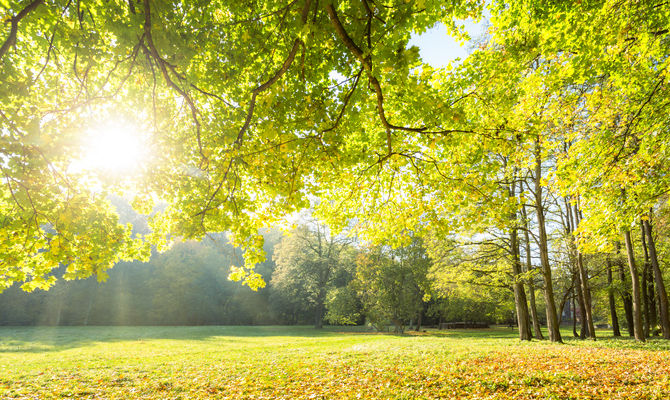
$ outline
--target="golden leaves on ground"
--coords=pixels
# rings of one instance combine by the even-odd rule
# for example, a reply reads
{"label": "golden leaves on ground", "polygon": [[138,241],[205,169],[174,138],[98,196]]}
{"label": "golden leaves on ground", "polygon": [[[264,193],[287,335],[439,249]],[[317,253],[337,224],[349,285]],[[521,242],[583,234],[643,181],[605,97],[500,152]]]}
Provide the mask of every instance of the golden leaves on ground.
{"label": "golden leaves on ground", "polygon": [[[492,399],[662,399],[670,392],[670,358],[664,342],[652,341],[651,345],[637,345],[628,340],[570,343],[562,346],[545,343],[520,343],[501,329],[487,332],[433,332],[400,336],[377,334],[319,332],[306,328],[266,327],[204,327],[138,328],[105,328],[121,332],[126,338],[102,338],[102,342],[68,342],[63,349],[44,347],[17,347],[10,351],[6,340],[0,341],[0,398],[41,398],[225,399],[434,399],[457,398]],[[142,332],[146,339],[125,340]],[[56,328],[74,331],[97,328]]]}

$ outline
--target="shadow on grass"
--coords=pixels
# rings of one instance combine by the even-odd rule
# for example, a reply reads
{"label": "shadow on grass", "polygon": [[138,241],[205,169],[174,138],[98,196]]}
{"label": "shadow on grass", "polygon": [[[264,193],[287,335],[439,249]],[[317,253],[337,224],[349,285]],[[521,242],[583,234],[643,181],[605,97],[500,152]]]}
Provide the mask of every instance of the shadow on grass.
{"label": "shadow on grass", "polygon": [[429,329],[421,332],[409,331],[399,335],[393,333],[372,331],[364,326],[327,326],[319,330],[309,326],[35,326],[31,327],[0,327],[0,353],[38,353],[53,352],[92,345],[99,343],[130,342],[137,342],[159,340],[175,340],[194,341],[215,340],[233,342],[251,338],[273,337],[278,338],[317,338],[338,337],[344,335],[369,335],[394,336],[399,338],[416,337],[430,337],[458,339],[514,339],[516,334],[509,328],[502,328],[467,330],[441,330]]}
{"label": "shadow on grass", "polygon": [[[348,327],[328,326],[318,330],[308,326],[77,326],[61,327],[38,326],[36,327],[0,327],[0,353],[47,353],[88,346],[100,343],[139,342],[161,340],[203,341],[214,340],[229,342],[242,341],[246,338],[325,338],[346,335],[369,335],[394,336],[400,338],[429,337],[436,338],[472,340],[509,340],[511,345],[518,340],[518,330],[506,327],[495,327],[487,329],[466,329],[444,330],[429,329],[418,332],[409,330],[400,335],[383,332],[374,332],[363,326]],[[670,341],[657,338],[653,338],[646,343],[639,343],[628,337],[614,338],[609,331],[598,332],[600,338],[595,342],[573,338],[571,331],[562,330],[563,339],[568,347],[577,346],[666,351],[670,350]],[[536,344],[550,344],[549,340],[532,342]]]}
{"label": "shadow on grass", "polygon": [[128,326],[33,326],[31,327],[0,327],[0,353],[12,353],[31,352],[35,353],[59,351],[101,343],[126,342],[138,342],[154,340],[180,340],[189,341],[208,340],[224,337],[230,337],[231,341],[237,339],[259,337],[288,337],[311,338],[324,337],[337,334],[334,328],[319,330],[306,326]]}

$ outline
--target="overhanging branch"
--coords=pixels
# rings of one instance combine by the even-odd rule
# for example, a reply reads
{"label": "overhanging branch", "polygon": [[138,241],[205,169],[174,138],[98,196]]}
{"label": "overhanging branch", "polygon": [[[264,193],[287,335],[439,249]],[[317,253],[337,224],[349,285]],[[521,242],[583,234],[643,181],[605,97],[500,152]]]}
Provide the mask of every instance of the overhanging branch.
{"label": "overhanging branch", "polygon": [[367,73],[370,83],[374,90],[376,95],[378,114],[383,125],[387,130],[387,144],[389,152],[392,152],[390,130],[397,130],[415,132],[422,132],[426,130],[426,127],[415,128],[395,125],[389,122],[385,115],[383,91],[379,82],[372,70],[372,63],[370,57],[365,55],[364,51],[353,41],[342,24],[332,3],[326,5],[326,10],[337,35],[350,52],[357,58]]}
{"label": "overhanging branch", "polygon": [[16,44],[17,35],[18,31],[18,25],[21,20],[28,14],[37,8],[41,4],[45,1],[43,0],[34,0],[23,9],[16,15],[9,20],[11,25],[10,32],[8,36],[5,41],[0,48],[0,61],[5,54],[6,54],[10,47]]}

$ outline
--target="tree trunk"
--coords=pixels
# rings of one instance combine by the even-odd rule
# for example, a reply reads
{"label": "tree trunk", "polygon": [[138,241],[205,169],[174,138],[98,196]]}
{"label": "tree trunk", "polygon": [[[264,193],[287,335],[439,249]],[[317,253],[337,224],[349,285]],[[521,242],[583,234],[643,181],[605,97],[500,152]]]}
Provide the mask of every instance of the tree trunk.
{"label": "tree trunk", "polygon": [[[658,325],[658,320],[657,316],[660,314],[657,311],[657,304],[655,292],[655,287],[653,279],[648,279],[648,284],[647,288],[646,293],[648,300],[650,311],[650,325],[653,335],[657,335],[657,330],[654,328]],[[651,274],[651,270],[649,273]]]}
{"label": "tree trunk", "polygon": [[513,284],[518,327],[519,327],[519,340],[531,340],[528,310],[527,300],[524,288],[524,284],[520,277],[522,273],[519,253],[517,229],[513,228],[510,233],[510,249],[512,254]]}
{"label": "tree trunk", "polygon": [[[532,338],[529,322],[528,306],[522,276],[522,270],[520,258],[520,252],[518,232],[518,214],[516,210],[510,212],[508,216],[511,228],[509,233],[510,245],[509,252],[511,257],[513,286],[517,319],[517,324],[519,328],[519,340],[531,340]],[[516,184],[513,183],[507,186],[507,190],[509,198],[516,198]],[[516,176],[516,169],[513,174]]]}
{"label": "tree trunk", "polygon": [[560,303],[559,302],[558,310],[562,310],[561,311],[558,315],[559,321],[559,327],[562,323],[563,317],[563,311],[567,302],[568,306],[568,310],[570,313],[570,304],[568,301],[572,296],[574,281],[571,286],[567,289]]}
{"label": "tree trunk", "polygon": [[580,319],[579,317],[581,327],[580,328],[579,339],[585,339],[589,333],[588,329],[588,325],[584,316],[586,314],[584,298],[583,297],[583,293],[581,289],[581,276],[575,267],[575,270],[573,270],[574,278],[576,285],[575,291],[577,295],[578,304],[580,313]]}
{"label": "tree trunk", "polygon": [[583,306],[583,312],[582,319],[584,320],[583,324],[586,328],[586,336],[589,336],[592,340],[596,340],[596,336],[594,326],[592,315],[592,302],[590,293],[590,289],[588,281],[588,275],[584,266],[582,254],[578,252],[577,257],[577,266],[580,277],[580,291],[582,292]]}
{"label": "tree trunk", "polygon": [[641,311],[640,286],[637,268],[635,262],[630,231],[626,230],[624,233],[624,237],[627,256],[631,277],[633,299],[632,299],[634,335],[636,340],[644,342],[645,340],[644,333],[642,328]]}
{"label": "tree trunk", "polygon": [[[580,283],[578,290],[582,292],[583,305],[582,309],[583,313],[581,317],[584,321],[583,326],[586,325],[588,332],[588,336],[595,341],[596,337],[592,314],[592,303],[589,283],[588,274],[585,265],[584,267],[583,257],[576,244],[573,237],[572,243],[575,251],[577,268],[580,279]],[[574,225],[575,229],[579,224],[580,219],[579,215],[580,215],[578,206],[575,202],[573,206]]]}
{"label": "tree trunk", "polygon": [[535,205],[538,223],[540,257],[544,282],[544,294],[546,305],[547,325],[551,342],[562,342],[554,297],[551,267],[549,261],[549,256],[542,193],[541,177],[542,173],[541,150],[538,136],[535,145],[535,172],[534,176],[535,196]]}
{"label": "tree trunk", "polygon": [[618,261],[619,272],[619,276],[622,283],[621,295],[624,308],[627,326],[627,330],[630,337],[634,336],[634,330],[633,328],[634,324],[633,319],[632,302],[632,298],[628,289],[628,281],[624,271],[624,267],[622,262]]}
{"label": "tree trunk", "polygon": [[649,306],[648,287],[650,268],[649,254],[645,238],[645,228],[643,222],[640,220],[642,246],[644,253],[644,264],[641,279],[641,294],[643,314],[643,329],[645,337],[650,337],[650,319],[651,311]]}
{"label": "tree trunk", "polygon": [[423,307],[419,310],[418,314],[417,319],[416,331],[418,332],[421,330],[422,326],[423,308]]}
{"label": "tree trunk", "polygon": [[535,295],[535,288],[532,276],[529,280],[529,297],[531,318],[533,330],[533,334],[536,339],[540,340],[544,340],[544,338],[541,330],[541,326],[538,318],[536,302]]}
{"label": "tree trunk", "polygon": [[611,261],[608,256],[607,261],[607,274],[608,292],[608,296],[611,318],[612,322],[613,334],[616,338],[621,336],[616,308],[616,304],[614,294],[612,287],[613,277]]}
{"label": "tree trunk", "polygon": [[317,305],[315,312],[315,317],[314,328],[317,329],[321,329],[323,326],[323,309],[321,306]]}
{"label": "tree trunk", "polygon": [[651,263],[654,274],[654,278],[657,295],[659,300],[660,316],[663,338],[670,339],[670,319],[668,311],[668,298],[658,260],[655,246],[655,242],[653,238],[651,225],[649,221],[645,220],[643,222],[646,233]]}
{"label": "tree trunk", "polygon": [[315,309],[315,316],[314,329],[321,329],[323,326],[323,322],[325,307],[325,296],[326,298],[325,288],[320,288],[319,295],[317,299],[317,303]]}
{"label": "tree trunk", "polygon": [[[541,329],[537,313],[535,296],[534,277],[530,276],[528,283],[530,306],[530,313],[531,313],[534,335],[539,341],[544,339]],[[529,225],[525,206],[522,206],[522,214],[525,226],[524,234],[526,258],[526,271],[530,272],[533,269],[532,265],[531,250],[529,232]]]}
{"label": "tree trunk", "polygon": [[576,338],[580,337],[579,336],[577,332],[576,325],[576,309],[575,298],[576,296],[573,292],[572,301],[572,311],[571,309],[572,315],[572,322],[573,336]]}

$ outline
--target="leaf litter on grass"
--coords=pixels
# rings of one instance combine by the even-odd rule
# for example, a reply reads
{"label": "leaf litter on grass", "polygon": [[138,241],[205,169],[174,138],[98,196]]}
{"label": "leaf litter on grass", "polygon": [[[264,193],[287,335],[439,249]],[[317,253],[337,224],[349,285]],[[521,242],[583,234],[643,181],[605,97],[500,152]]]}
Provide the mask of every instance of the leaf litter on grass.
{"label": "leaf litter on grass", "polygon": [[283,335],[249,337],[239,340],[223,334],[204,340],[174,339],[145,339],[142,345],[119,341],[88,343],[79,347],[45,352],[0,353],[0,398],[43,399],[70,398],[103,399],[430,399],[457,398],[492,399],[663,399],[670,393],[670,353],[657,345],[616,346],[616,342],[607,343],[571,342],[565,345],[555,345],[545,342],[521,343],[512,338],[488,338],[480,333],[478,337],[434,335],[409,336],[344,334],[332,335],[327,332],[307,337],[290,335],[292,328],[287,328]]}

